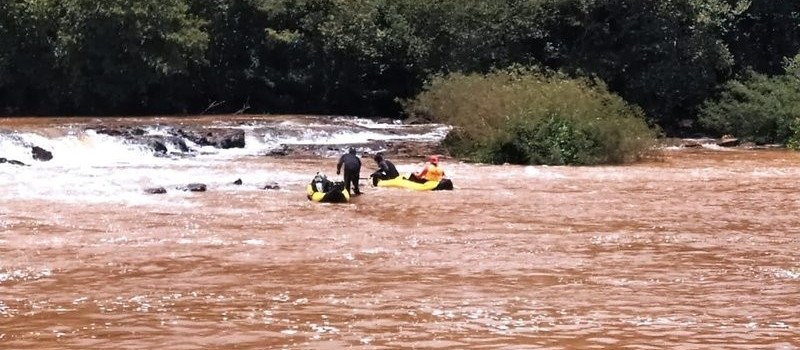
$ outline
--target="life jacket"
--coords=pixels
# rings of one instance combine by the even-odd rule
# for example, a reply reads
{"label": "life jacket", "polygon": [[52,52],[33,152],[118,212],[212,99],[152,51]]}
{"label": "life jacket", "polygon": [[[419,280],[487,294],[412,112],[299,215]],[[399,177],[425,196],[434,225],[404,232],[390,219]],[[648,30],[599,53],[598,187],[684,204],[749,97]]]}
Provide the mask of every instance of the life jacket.
{"label": "life jacket", "polygon": [[444,176],[444,170],[436,165],[432,164],[428,164],[427,170],[425,174],[425,178],[429,181],[441,181],[441,180]]}

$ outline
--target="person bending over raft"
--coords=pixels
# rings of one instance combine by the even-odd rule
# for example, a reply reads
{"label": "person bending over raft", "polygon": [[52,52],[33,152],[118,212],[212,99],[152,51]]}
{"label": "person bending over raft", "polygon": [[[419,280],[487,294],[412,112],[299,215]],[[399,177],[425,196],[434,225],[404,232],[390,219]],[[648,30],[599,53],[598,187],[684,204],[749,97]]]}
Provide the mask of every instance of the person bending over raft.
{"label": "person bending over raft", "polygon": [[393,163],[385,159],[381,153],[377,153],[373,158],[377,165],[378,165],[379,169],[369,176],[373,179],[372,180],[373,186],[377,186],[378,180],[390,180],[400,176],[400,175]]}
{"label": "person bending over raft", "polygon": [[413,173],[409,176],[408,180],[420,183],[424,183],[428,181],[440,181],[445,177],[445,173],[443,168],[439,166],[439,157],[435,155],[428,156],[428,161],[423,169],[417,173]]}
{"label": "person bending over raft", "polygon": [[[344,174],[343,178],[345,187],[349,193],[356,195],[360,195],[361,193],[359,189],[359,182],[361,162],[356,153],[356,148],[350,148],[349,152],[341,156],[337,164],[336,174],[339,175],[344,164]],[[352,185],[352,192],[351,189],[351,183]]]}
{"label": "person bending over raft", "polygon": [[316,190],[314,191],[325,193],[330,191],[333,189],[334,183],[327,178],[324,174],[317,173],[311,182],[312,189]]}

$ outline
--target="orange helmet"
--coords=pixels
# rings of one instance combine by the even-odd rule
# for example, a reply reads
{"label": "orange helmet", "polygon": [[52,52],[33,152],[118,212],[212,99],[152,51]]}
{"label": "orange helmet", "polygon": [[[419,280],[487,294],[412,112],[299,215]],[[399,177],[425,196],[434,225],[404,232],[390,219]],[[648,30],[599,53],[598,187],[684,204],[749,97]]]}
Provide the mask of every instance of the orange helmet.
{"label": "orange helmet", "polygon": [[428,161],[433,164],[435,165],[438,164],[439,158],[437,155],[432,155],[428,156]]}

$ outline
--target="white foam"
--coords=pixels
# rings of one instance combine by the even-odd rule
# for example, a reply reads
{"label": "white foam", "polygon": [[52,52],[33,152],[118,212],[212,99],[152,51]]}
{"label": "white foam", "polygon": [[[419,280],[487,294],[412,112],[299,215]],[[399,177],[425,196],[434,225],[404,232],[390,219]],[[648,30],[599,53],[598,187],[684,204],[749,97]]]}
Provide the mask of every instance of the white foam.
{"label": "white foam", "polygon": [[[447,134],[449,127],[440,125],[409,126],[392,123],[378,123],[365,119],[324,117],[284,121],[258,121],[243,125],[215,125],[209,126],[245,130],[245,148],[220,149],[209,146],[202,147],[189,141],[185,141],[190,148],[197,151],[184,156],[156,157],[149,147],[120,138],[64,125],[54,138],[32,132],[0,133],[0,157],[22,161],[31,166],[0,165],[0,201],[22,199],[38,199],[72,203],[115,203],[127,205],[159,205],[189,207],[198,205],[191,199],[197,194],[175,191],[176,187],[195,182],[204,183],[210,188],[224,188],[237,191],[257,191],[257,186],[229,186],[237,177],[251,183],[277,183],[282,186],[308,181],[308,175],[282,170],[247,167],[247,161],[232,167],[237,158],[260,155],[283,144],[358,144],[376,140],[439,140]],[[31,150],[33,144],[53,153],[52,161],[42,162],[33,160]],[[146,135],[169,136],[168,128],[157,126],[142,127]],[[156,196],[144,193],[143,189],[151,187],[165,187],[168,194]],[[165,142],[169,152],[179,153],[178,149],[169,142]],[[407,171],[417,171],[416,167],[408,166]]]}
{"label": "white foam", "polygon": [[565,175],[558,172],[552,168],[545,166],[525,166],[524,171],[525,175],[531,177],[539,179],[563,179],[567,177]]}
{"label": "white foam", "polygon": [[774,271],[774,275],[776,278],[783,279],[800,279],[800,270],[798,271],[791,270],[785,269],[778,269]]}
{"label": "white foam", "polygon": [[264,240],[256,239],[250,239],[242,241],[243,244],[248,245],[252,245],[261,246],[265,245],[265,241]]}

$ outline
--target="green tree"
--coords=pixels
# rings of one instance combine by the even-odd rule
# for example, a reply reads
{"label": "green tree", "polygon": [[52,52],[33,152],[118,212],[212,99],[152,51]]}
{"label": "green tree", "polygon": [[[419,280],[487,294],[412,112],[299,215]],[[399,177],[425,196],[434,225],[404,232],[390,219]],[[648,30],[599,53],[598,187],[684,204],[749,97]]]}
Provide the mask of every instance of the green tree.
{"label": "green tree", "polygon": [[71,111],[96,114],[117,113],[137,113],[172,112],[187,108],[182,103],[192,92],[192,87],[184,82],[190,65],[200,63],[207,44],[207,35],[200,29],[203,22],[188,14],[188,7],[183,0],[109,0],[100,2],[89,0],[42,0],[47,2],[53,17],[57,22],[57,32],[54,39],[59,68],[65,74],[59,93],[64,106],[69,106]]}
{"label": "green tree", "polygon": [[547,18],[547,31],[555,47],[543,61],[552,66],[563,68],[576,73],[596,75],[608,83],[610,88],[628,100],[641,106],[662,125],[668,128],[675,126],[678,120],[693,116],[698,105],[713,92],[716,86],[731,77],[733,59],[722,39],[734,18],[746,8],[746,2],[714,0],[680,0],[670,1],[648,0],[615,0],[609,1],[563,0],[554,2]]}
{"label": "green tree", "polygon": [[753,72],[741,79],[727,82],[719,98],[707,101],[700,112],[700,122],[715,133],[733,135],[744,140],[761,144],[770,143],[797,145],[800,133],[800,101],[797,97],[800,92],[800,55],[784,62],[785,74],[770,76]]}
{"label": "green tree", "polygon": [[46,7],[41,1],[29,0],[0,1],[0,113],[17,114],[15,113],[35,114],[46,113],[53,109],[51,83],[57,79],[57,72],[54,67],[55,59],[54,51],[49,39],[49,34],[53,32],[53,26],[46,12]]}
{"label": "green tree", "polygon": [[794,56],[800,52],[800,2],[792,1],[751,0],[751,4],[746,11],[736,18],[735,29],[727,36],[727,41],[736,57],[737,64],[743,69],[752,69],[758,72],[771,75],[783,73],[783,58]]}

